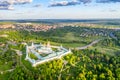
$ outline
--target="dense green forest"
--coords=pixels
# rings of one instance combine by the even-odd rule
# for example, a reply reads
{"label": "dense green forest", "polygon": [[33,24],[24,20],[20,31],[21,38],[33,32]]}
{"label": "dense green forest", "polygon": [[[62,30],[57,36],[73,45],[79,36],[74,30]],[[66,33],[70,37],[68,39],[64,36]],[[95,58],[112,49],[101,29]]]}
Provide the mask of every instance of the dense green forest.
{"label": "dense green forest", "polygon": [[119,80],[120,78],[120,55],[118,54],[117,54],[114,56],[110,56],[103,53],[98,52],[97,49],[93,50],[89,50],[88,49],[84,50],[73,50],[73,53],[66,56],[59,60],[55,60],[38,66],[35,68],[32,67],[31,64],[26,61],[24,61],[24,56],[22,61],[21,59],[21,63],[16,66],[15,70],[11,73],[8,72],[4,74],[5,76],[9,74],[8,79],[9,77],[9,80],[43,80]]}

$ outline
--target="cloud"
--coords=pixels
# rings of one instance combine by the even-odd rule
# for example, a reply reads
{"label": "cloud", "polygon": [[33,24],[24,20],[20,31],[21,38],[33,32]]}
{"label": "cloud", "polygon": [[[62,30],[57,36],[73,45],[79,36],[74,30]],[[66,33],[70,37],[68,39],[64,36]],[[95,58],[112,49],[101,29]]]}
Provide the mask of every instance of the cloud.
{"label": "cloud", "polygon": [[41,7],[41,4],[37,4],[32,7]]}
{"label": "cloud", "polygon": [[120,0],[96,0],[97,3],[111,3],[114,2],[112,3],[119,2],[120,2]]}
{"label": "cloud", "polygon": [[51,2],[50,7],[65,6],[71,6],[76,5],[80,5],[80,3],[83,3],[84,4],[92,2],[92,0],[78,0],[66,1],[67,0],[57,2],[54,0],[52,0],[52,4]]}
{"label": "cloud", "polygon": [[[70,0],[57,1],[57,2],[54,0],[52,0],[52,4],[51,2],[50,7],[64,6],[69,6],[76,5],[80,5],[81,3],[85,4],[90,3],[93,1],[95,0],[77,0],[68,1]],[[96,0],[94,1],[97,3],[111,3],[120,2],[120,0]]]}
{"label": "cloud", "polygon": [[114,9],[110,9],[109,12],[116,12],[118,11]]}
{"label": "cloud", "polygon": [[0,0],[0,10],[13,10],[15,8],[12,6],[17,5],[30,3],[33,1],[31,0]]}
{"label": "cloud", "polygon": [[80,2],[86,4],[84,3],[89,3],[93,1],[91,0],[77,0]]}
{"label": "cloud", "polygon": [[50,7],[63,6],[67,6],[76,5],[80,4],[80,2],[76,0],[72,0],[74,1],[65,1],[55,2],[51,3]]}
{"label": "cloud", "polygon": [[8,9],[8,8],[10,5],[10,3],[6,1],[0,1],[0,10],[2,10],[6,9],[4,10]]}
{"label": "cloud", "polygon": [[30,3],[34,0],[14,0],[14,4],[23,4]]}

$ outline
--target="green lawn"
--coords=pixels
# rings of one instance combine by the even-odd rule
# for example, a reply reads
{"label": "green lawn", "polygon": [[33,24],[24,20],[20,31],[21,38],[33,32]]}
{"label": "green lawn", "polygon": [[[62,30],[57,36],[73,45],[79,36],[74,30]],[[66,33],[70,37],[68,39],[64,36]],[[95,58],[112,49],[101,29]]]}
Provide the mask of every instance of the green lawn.
{"label": "green lawn", "polygon": [[9,80],[9,78],[11,74],[11,73],[8,72],[4,74],[0,74],[0,80]]}
{"label": "green lawn", "polygon": [[0,65],[0,71],[3,71],[11,69],[11,68],[12,67],[7,64],[3,64],[5,65]]}

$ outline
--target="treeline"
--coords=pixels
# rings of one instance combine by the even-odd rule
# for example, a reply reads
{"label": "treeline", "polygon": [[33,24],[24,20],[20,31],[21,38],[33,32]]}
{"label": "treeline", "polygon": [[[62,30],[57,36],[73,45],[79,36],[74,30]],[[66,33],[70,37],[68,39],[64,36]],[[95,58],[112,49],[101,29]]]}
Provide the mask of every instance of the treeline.
{"label": "treeline", "polygon": [[101,46],[106,47],[113,47],[120,46],[120,45],[118,41],[118,40],[106,38],[107,39],[102,40],[97,44],[95,44]]}
{"label": "treeline", "polygon": [[117,41],[120,46],[120,31],[117,31],[114,33],[118,40],[119,41]]}

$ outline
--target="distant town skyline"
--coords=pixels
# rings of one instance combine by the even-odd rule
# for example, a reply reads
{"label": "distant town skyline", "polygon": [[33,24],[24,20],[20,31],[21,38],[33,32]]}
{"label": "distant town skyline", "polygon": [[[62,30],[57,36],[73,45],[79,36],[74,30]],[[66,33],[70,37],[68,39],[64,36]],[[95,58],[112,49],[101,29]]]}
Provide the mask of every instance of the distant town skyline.
{"label": "distant town skyline", "polygon": [[7,19],[96,19],[113,18],[120,18],[120,0],[0,0],[0,20]]}

